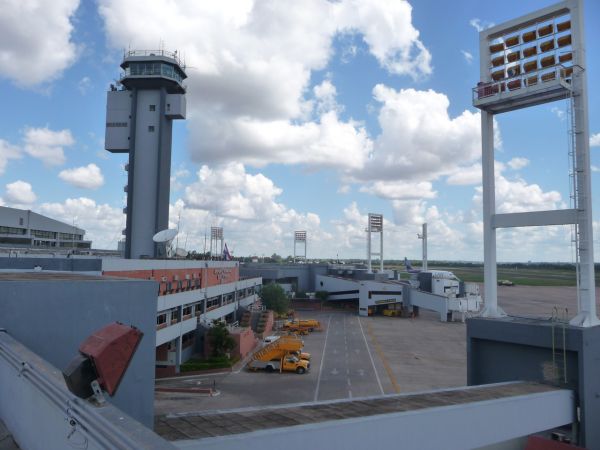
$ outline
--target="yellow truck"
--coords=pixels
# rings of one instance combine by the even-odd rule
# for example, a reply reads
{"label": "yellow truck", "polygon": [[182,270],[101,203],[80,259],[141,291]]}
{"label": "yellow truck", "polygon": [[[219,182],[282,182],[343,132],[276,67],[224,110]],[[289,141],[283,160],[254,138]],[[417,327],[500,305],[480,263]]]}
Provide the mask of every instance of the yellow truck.
{"label": "yellow truck", "polygon": [[[302,357],[303,353],[301,351],[304,344],[302,340],[298,338],[283,336],[278,339],[270,343],[255,353],[247,365],[248,370],[264,370],[268,372],[272,372],[277,371],[281,372],[286,371],[291,371],[302,374],[310,370],[310,362]],[[308,356],[310,359],[310,354],[303,354]]]}
{"label": "yellow truck", "polygon": [[282,329],[285,330],[299,333],[300,334],[304,334],[317,330],[321,330],[321,325],[319,321],[314,319],[305,319],[301,320],[296,320],[288,321],[284,322]]}

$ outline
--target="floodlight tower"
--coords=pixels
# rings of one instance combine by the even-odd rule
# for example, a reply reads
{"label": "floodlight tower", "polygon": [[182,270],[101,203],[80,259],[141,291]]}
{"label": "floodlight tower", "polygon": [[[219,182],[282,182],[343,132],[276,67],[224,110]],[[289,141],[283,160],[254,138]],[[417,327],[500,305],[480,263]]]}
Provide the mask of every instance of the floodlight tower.
{"label": "floodlight tower", "polygon": [[169,211],[172,125],[174,119],[184,119],[186,114],[185,87],[182,82],[186,78],[185,69],[176,52],[157,51],[127,51],[120,66],[123,70],[118,89],[114,84],[107,94],[105,149],[114,153],[129,153],[129,162],[126,166],[128,182],[124,189],[127,194],[127,205],[124,211],[127,215],[126,228],[123,232],[125,236],[125,258],[156,257],[161,256],[164,245],[153,242],[152,238],[155,233],[168,228]]}
{"label": "floodlight tower", "polygon": [[211,257],[215,255],[222,257],[224,249],[224,236],[222,227],[211,227],[210,247],[210,251]]}
{"label": "floodlight tower", "polygon": [[[380,271],[383,271],[384,267],[383,262],[383,215],[370,213],[368,215],[367,240],[367,255],[368,273],[372,273],[372,256],[380,256]],[[372,251],[372,233],[380,233],[380,250],[378,254]]]}
{"label": "floodlight tower", "polygon": [[[294,236],[294,262],[296,262],[297,258],[303,258],[306,262],[307,252],[307,232],[305,231],[295,231]],[[297,244],[299,244],[303,245],[304,249],[304,255],[297,255],[296,248]]]}
{"label": "floodlight tower", "polygon": [[[587,83],[584,38],[583,5],[582,0],[566,0],[480,32],[480,82],[473,90],[473,104],[481,110],[482,146],[485,304],[484,316],[497,317],[504,314],[497,304],[496,233],[497,228],[560,225],[572,225],[574,229],[573,239],[576,249],[578,314],[570,324],[586,327],[600,324],[596,312],[592,222]],[[571,116],[570,145],[572,188],[570,209],[501,214],[496,214],[495,205],[493,115],[563,99],[569,100]]]}

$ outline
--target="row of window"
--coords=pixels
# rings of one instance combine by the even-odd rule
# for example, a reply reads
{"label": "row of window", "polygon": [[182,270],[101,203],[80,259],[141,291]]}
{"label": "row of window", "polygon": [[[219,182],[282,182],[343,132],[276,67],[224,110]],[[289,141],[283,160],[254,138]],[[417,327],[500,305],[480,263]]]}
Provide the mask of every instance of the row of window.
{"label": "row of window", "polygon": [[164,63],[138,63],[132,62],[125,70],[125,76],[162,76],[174,79],[181,83],[183,82],[183,77],[179,70],[172,65]]}
{"label": "row of window", "polygon": [[[32,229],[30,234],[35,237],[50,239],[57,239],[64,240],[82,240],[84,236],[80,234],[64,233],[60,232],[58,233],[49,231]],[[0,233],[2,228],[0,227]]]}
{"label": "row of window", "polygon": [[26,234],[26,229],[13,227],[0,226],[0,234],[8,234],[21,235]]}
{"label": "row of window", "polygon": [[[163,312],[157,315],[156,323],[158,328],[162,328],[168,326],[167,321],[171,324],[177,323],[181,320],[179,316],[179,308],[172,308],[171,310]],[[182,309],[182,315],[185,320],[190,316],[194,315],[199,316],[202,312],[202,302],[185,305]],[[220,296],[216,296],[208,299],[207,298],[206,309],[210,310],[220,306]],[[243,289],[238,291],[239,298],[243,298],[254,293],[254,287]],[[227,304],[234,301],[234,293],[231,293],[224,296],[223,300],[223,304]]]}

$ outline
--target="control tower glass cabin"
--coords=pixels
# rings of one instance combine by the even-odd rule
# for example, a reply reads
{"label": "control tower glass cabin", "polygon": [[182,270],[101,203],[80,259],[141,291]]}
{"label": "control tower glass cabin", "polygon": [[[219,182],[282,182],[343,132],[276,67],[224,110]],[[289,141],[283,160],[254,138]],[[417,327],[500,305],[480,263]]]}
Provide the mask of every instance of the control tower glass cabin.
{"label": "control tower glass cabin", "polygon": [[124,189],[127,194],[127,205],[124,211],[127,215],[125,234],[125,257],[133,259],[163,257],[165,253],[164,244],[155,244],[152,239],[154,234],[168,227],[169,212],[172,124],[173,119],[185,119],[186,111],[185,87],[182,81],[187,77],[177,52],[155,51],[127,51],[120,66],[123,70],[118,88],[113,85],[107,95],[105,149],[114,153],[129,153],[129,162],[126,167],[128,174],[128,182]]}

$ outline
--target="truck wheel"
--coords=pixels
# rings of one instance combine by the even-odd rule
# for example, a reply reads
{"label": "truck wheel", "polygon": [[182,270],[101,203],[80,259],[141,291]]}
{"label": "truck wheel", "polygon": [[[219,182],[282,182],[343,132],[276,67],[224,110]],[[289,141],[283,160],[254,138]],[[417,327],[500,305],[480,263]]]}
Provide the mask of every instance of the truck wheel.
{"label": "truck wheel", "polygon": [[274,371],[273,367],[269,365],[270,366],[266,366],[265,371],[269,373],[273,372]]}
{"label": "truck wheel", "polygon": [[303,367],[299,367],[296,369],[296,373],[299,374],[304,374],[305,372],[305,368]]}

